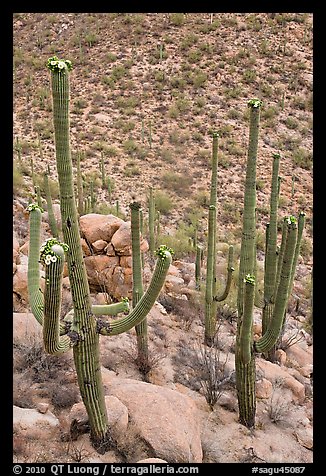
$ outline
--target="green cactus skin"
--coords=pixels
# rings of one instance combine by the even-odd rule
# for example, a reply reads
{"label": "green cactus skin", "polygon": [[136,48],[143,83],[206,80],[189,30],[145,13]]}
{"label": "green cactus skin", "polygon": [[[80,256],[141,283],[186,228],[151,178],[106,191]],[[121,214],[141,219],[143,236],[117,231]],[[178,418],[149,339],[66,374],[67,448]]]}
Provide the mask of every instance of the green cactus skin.
{"label": "green cactus skin", "polygon": [[29,225],[30,235],[28,259],[28,287],[29,303],[33,314],[39,324],[43,325],[44,305],[44,297],[40,287],[39,253],[40,247],[40,230],[43,210],[35,204],[31,204],[28,209],[30,213]]}
{"label": "green cactus skin", "polygon": [[255,277],[248,274],[245,279],[244,309],[242,323],[240,331],[240,337],[239,342],[240,346],[241,358],[242,362],[246,365],[249,363],[252,358],[252,347],[253,333],[252,329],[253,315],[254,304],[255,290]]}
{"label": "green cactus skin", "polygon": [[155,200],[152,187],[150,187],[149,192],[149,250],[151,255],[153,255],[155,250]]}
{"label": "green cactus skin", "polygon": [[[163,246],[157,252],[158,257],[150,285],[145,293],[130,314],[109,324],[96,317],[97,312],[105,312],[105,306],[96,309],[91,303],[86,270],[80,240],[77,209],[73,186],[72,163],[70,153],[69,118],[69,73],[72,62],[59,60],[54,56],[48,60],[48,66],[51,71],[51,78],[55,140],[56,160],[60,192],[60,204],[62,220],[62,230],[65,243],[60,245],[65,248],[73,303],[73,313],[69,313],[62,324],[58,321],[60,304],[61,270],[63,264],[62,251],[53,245],[61,244],[54,239],[48,240],[46,246],[41,247],[41,258],[48,267],[46,271],[46,297],[47,301],[45,315],[41,312],[45,307],[41,291],[39,289],[39,273],[38,256],[41,216],[41,211],[36,204],[29,205],[30,217],[30,249],[28,279],[28,285],[31,307],[37,320],[46,328],[44,332],[46,343],[46,348],[52,352],[59,353],[72,346],[78,382],[83,402],[86,408],[92,444],[97,451],[102,454],[111,446],[111,440],[103,389],[99,353],[99,335],[115,335],[129,330],[142,322],[155,302],[164,283],[166,275],[172,259],[170,251]],[[125,309],[126,301],[119,309]]]}
{"label": "green cactus skin", "polygon": [[[135,307],[143,295],[142,264],[140,246],[140,213],[141,205],[136,202],[130,203],[131,215],[131,226],[132,248],[132,266],[133,288],[133,297],[132,302],[133,308]],[[135,326],[137,338],[137,347],[138,353],[136,361],[139,368],[144,375],[149,371],[148,348],[148,342],[147,317],[139,324]]]}
{"label": "green cactus skin", "polygon": [[85,211],[84,199],[83,190],[83,184],[80,164],[81,158],[82,153],[78,150],[77,149],[76,158],[77,178],[77,190],[78,204],[77,206],[79,215],[83,215]]}
{"label": "green cactus skin", "polygon": [[278,179],[280,160],[280,154],[273,154],[272,184],[271,188],[270,209],[269,225],[268,227],[266,245],[265,267],[264,286],[264,304],[262,316],[262,329],[264,333],[269,324],[273,310],[275,294],[275,285],[277,270],[277,222],[278,200]]}
{"label": "green cactus skin", "polygon": [[201,270],[202,258],[203,248],[198,244],[196,244],[196,254],[195,269],[195,273],[196,289],[199,290],[200,290],[201,286]]}
{"label": "green cactus skin", "polygon": [[244,279],[247,274],[253,274],[254,266],[256,227],[256,170],[258,143],[260,115],[260,106],[261,104],[259,100],[252,100],[247,104],[250,108],[250,120],[249,139],[246,174],[245,185],[244,208],[243,213],[243,223],[239,272],[238,291],[237,307],[239,316],[242,316],[243,310]]}
{"label": "green cactus skin", "polygon": [[232,275],[234,271],[233,263],[234,251],[233,245],[230,245],[228,251],[228,258],[227,275],[227,279],[224,291],[222,291],[220,295],[214,296],[214,301],[219,302],[224,301],[227,297],[229,293],[232,281]]}
{"label": "green cactus skin", "polygon": [[[210,202],[208,224],[207,260],[206,269],[205,311],[205,334],[204,341],[207,346],[212,346],[216,330],[217,303],[225,299],[228,295],[231,283],[233,269],[232,265],[228,267],[228,272],[227,283],[224,291],[217,297],[216,257],[217,215],[217,181],[218,159],[218,132],[213,132],[212,157],[212,171],[210,193]],[[233,247],[229,252],[229,258],[233,259]]]}
{"label": "green cactus skin", "polygon": [[288,229],[287,234],[287,238],[282,263],[279,286],[278,287],[272,317],[267,330],[259,340],[255,342],[254,347],[256,352],[267,352],[275,345],[282,329],[283,318],[285,313],[288,300],[291,283],[291,275],[294,262],[294,258],[297,239],[297,224],[289,219],[287,226]]}
{"label": "green cactus skin", "polygon": [[60,336],[60,326],[59,319],[61,304],[61,294],[62,278],[64,262],[64,251],[61,245],[53,245],[51,248],[54,254],[50,257],[57,260],[46,265],[45,281],[44,307],[43,337],[45,352],[56,355],[65,352],[72,347],[72,342],[69,336],[67,335]]}
{"label": "green cactus skin", "polygon": [[37,201],[38,206],[41,208],[42,208],[42,200],[40,186],[36,185],[35,186],[34,188]]}
{"label": "green cactus skin", "polygon": [[256,240],[256,171],[261,101],[254,99],[247,103],[250,111],[249,141],[248,148],[243,217],[243,226],[242,233],[237,302],[238,314],[236,345],[235,361],[236,375],[236,381],[239,411],[239,422],[250,428],[255,424],[256,399],[255,392],[255,360],[253,356],[248,362],[242,362],[243,353],[241,350],[241,339],[243,319],[245,277],[253,274],[255,268],[256,254],[255,248]]}
{"label": "green cactus skin", "polygon": [[31,175],[33,188],[35,189],[35,180],[34,167],[34,163],[32,158],[30,159]]}
{"label": "green cactus skin", "polygon": [[103,150],[101,150],[100,170],[102,182],[102,188],[104,189],[106,186],[106,177],[105,172],[104,157]]}
{"label": "green cactus skin", "polygon": [[57,223],[54,214],[53,210],[51,193],[49,183],[50,168],[48,165],[47,170],[48,171],[44,173],[44,186],[46,197],[48,216],[50,228],[52,236],[56,237],[57,238],[59,237],[59,233]]}
{"label": "green cactus skin", "polygon": [[206,277],[205,300],[205,339],[204,341],[206,345],[211,346],[215,335],[215,330],[216,324],[215,319],[216,313],[214,316],[212,311],[213,303],[213,283],[214,263],[215,259],[214,250],[214,238],[215,234],[214,231],[216,227],[216,207],[213,205],[209,205],[209,214],[208,223],[209,235],[207,247],[207,260]]}
{"label": "green cactus skin", "polygon": [[[110,440],[106,407],[100,369],[99,348],[99,338],[96,326],[96,320],[92,313],[89,288],[86,271],[81,248],[77,212],[74,196],[72,166],[70,150],[69,119],[69,103],[70,99],[69,86],[69,78],[67,62],[52,60],[54,64],[51,70],[51,77],[55,139],[56,162],[59,181],[63,237],[69,248],[67,256],[67,261],[74,311],[74,318],[71,329],[78,337],[73,349],[74,359],[81,396],[87,411],[91,433],[91,439],[95,448],[101,452],[107,450]],[[64,66],[58,71],[59,65]]]}

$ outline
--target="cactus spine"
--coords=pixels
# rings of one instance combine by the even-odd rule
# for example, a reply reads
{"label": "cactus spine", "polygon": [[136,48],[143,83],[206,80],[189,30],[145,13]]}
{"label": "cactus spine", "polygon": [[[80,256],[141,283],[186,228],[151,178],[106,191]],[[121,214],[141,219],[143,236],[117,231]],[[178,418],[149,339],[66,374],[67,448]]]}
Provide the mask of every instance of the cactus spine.
{"label": "cactus spine", "polygon": [[219,296],[217,296],[216,260],[216,237],[217,209],[217,180],[218,158],[218,135],[215,131],[213,134],[212,159],[212,171],[210,195],[210,201],[208,223],[207,263],[206,272],[205,307],[205,336],[204,340],[207,345],[212,346],[215,334],[216,326],[217,302],[224,300],[227,296],[230,288],[232,272],[234,270],[232,265],[233,247],[229,247],[229,265],[231,260],[231,266],[228,266],[228,271],[227,285],[224,292]]}
{"label": "cactus spine", "polygon": [[[60,191],[60,200],[62,220],[62,229],[65,245],[73,304],[73,319],[68,323],[64,341],[58,341],[58,324],[53,325],[52,320],[58,321],[58,313],[54,311],[60,305],[59,286],[55,291],[55,300],[51,290],[45,290],[45,296],[50,302],[48,306],[44,304],[44,316],[40,315],[43,309],[42,299],[36,289],[39,273],[38,264],[35,258],[38,252],[31,247],[30,252],[29,285],[31,306],[37,320],[44,324],[44,319],[50,319],[49,331],[44,331],[45,339],[55,339],[54,346],[50,345],[46,348],[51,351],[72,346],[79,387],[88,415],[92,442],[97,451],[102,453],[106,451],[111,443],[100,368],[99,349],[99,334],[114,335],[128,330],[143,321],[157,297],[164,282],[171,259],[170,253],[164,248],[159,250],[157,262],[152,282],[140,301],[129,315],[117,320],[111,325],[96,318],[92,309],[85,265],[81,248],[76,204],[74,195],[72,165],[70,151],[69,118],[69,73],[72,63],[53,57],[48,60],[48,66],[51,71],[56,160]],[[57,245],[50,240],[46,247],[45,264],[51,267],[62,258],[62,252],[58,252]],[[31,207],[31,235],[39,233],[40,213]],[[51,273],[47,278],[45,286],[52,286]],[[61,271],[57,263],[55,277]],[[34,211],[37,217],[36,226],[34,222]],[[33,245],[38,241],[39,237],[33,241]]]}

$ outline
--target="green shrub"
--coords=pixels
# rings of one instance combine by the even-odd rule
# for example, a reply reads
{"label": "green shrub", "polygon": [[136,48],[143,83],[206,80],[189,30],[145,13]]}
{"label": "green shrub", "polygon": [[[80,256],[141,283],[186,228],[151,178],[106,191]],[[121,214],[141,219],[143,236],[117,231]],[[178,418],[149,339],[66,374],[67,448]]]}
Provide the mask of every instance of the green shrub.
{"label": "green shrub", "polygon": [[156,189],[155,194],[155,207],[161,214],[168,215],[173,207],[174,207],[174,205],[173,201],[169,195],[162,191]]}
{"label": "green shrub", "polygon": [[297,147],[293,152],[292,159],[294,165],[300,167],[304,169],[309,170],[312,168],[313,160],[313,156],[312,152],[308,151],[308,150],[301,147]]}

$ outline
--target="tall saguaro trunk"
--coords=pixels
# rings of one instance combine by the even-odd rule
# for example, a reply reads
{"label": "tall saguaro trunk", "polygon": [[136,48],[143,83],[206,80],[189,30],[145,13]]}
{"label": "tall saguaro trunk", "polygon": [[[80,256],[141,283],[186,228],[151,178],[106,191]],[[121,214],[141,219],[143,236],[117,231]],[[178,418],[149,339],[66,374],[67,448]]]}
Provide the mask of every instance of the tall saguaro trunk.
{"label": "tall saguaro trunk", "polygon": [[109,444],[108,429],[108,421],[100,369],[99,348],[99,338],[96,328],[96,321],[91,309],[90,294],[86,271],[81,248],[78,221],[78,217],[74,195],[72,165],[70,149],[69,110],[70,97],[69,82],[69,62],[50,60],[48,64],[51,74],[56,161],[60,192],[60,203],[62,219],[62,231],[65,243],[70,247],[67,256],[67,260],[74,311],[74,319],[71,333],[76,335],[76,341],[73,347],[73,353],[81,395],[88,413],[91,432],[91,438],[95,447],[105,452]]}
{"label": "tall saguaro trunk", "polygon": [[239,270],[238,297],[237,303],[238,313],[235,362],[236,374],[236,381],[239,410],[239,422],[248,427],[253,427],[255,423],[256,400],[255,393],[255,359],[251,349],[250,358],[244,361],[240,345],[244,315],[245,279],[247,275],[253,275],[255,269],[256,205],[256,171],[261,101],[254,99],[248,102],[250,110],[250,118],[249,139],[245,187],[241,249]]}

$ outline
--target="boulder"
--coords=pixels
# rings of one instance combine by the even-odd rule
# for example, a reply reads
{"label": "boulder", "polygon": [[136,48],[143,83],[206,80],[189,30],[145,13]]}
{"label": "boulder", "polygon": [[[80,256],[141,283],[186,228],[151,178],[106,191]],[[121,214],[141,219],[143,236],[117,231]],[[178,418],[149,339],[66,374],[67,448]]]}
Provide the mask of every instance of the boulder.
{"label": "boulder", "polygon": [[[111,242],[116,254],[120,255],[124,255],[131,256],[132,252],[131,233],[131,222],[130,221],[124,222],[122,224],[112,237]],[[146,252],[149,248],[148,242],[141,236],[140,243],[140,248],[141,252]]]}
{"label": "boulder", "polygon": [[141,460],[137,461],[137,464],[140,463],[148,464],[153,463],[166,463],[168,462],[164,460],[159,458],[148,458]]}
{"label": "boulder", "polygon": [[295,431],[295,435],[298,441],[302,446],[311,450],[313,449],[313,431],[311,427],[304,427],[306,428],[299,429]]}
{"label": "boulder", "polygon": [[21,408],[14,405],[13,408],[13,430],[18,432],[22,436],[26,436],[36,438],[40,438],[40,436],[46,437],[48,431],[54,428],[59,427],[60,424],[58,419],[48,410],[44,415],[38,411],[34,409]]}
{"label": "boulder", "polygon": [[[114,396],[105,396],[106,407],[108,416],[108,420],[111,432],[114,439],[117,440],[124,437],[127,430],[128,424],[128,409],[119,399]],[[71,421],[75,419],[81,421],[87,419],[87,415],[85,407],[83,402],[80,402],[73,405],[71,409],[69,414],[69,418]]]}
{"label": "boulder", "polygon": [[26,341],[32,343],[35,339],[40,340],[42,339],[42,326],[38,323],[36,319],[32,313],[21,313],[13,312],[13,336],[15,343],[26,343]]}
{"label": "boulder", "polygon": [[108,245],[107,241],[103,240],[96,240],[96,241],[92,243],[92,247],[94,251],[99,253],[103,251],[106,247]]}
{"label": "boulder", "polygon": [[84,259],[85,264],[89,283],[93,285],[103,285],[106,287],[110,287],[110,285],[115,267],[119,265],[119,257],[113,257],[105,255],[95,255],[93,256],[86,256]]}
{"label": "boulder", "polygon": [[303,403],[305,396],[305,389],[304,385],[295,378],[288,373],[285,369],[274,363],[267,361],[262,358],[256,358],[257,365],[257,369],[259,369],[265,378],[271,382],[275,381],[277,379],[282,379],[285,388],[289,388],[292,392],[293,400],[299,403]]}
{"label": "boulder", "polygon": [[261,380],[257,381],[256,386],[256,394],[257,398],[263,399],[267,399],[270,398],[273,389],[272,384],[268,379],[262,378]]}
{"label": "boulder", "polygon": [[103,382],[106,392],[117,397],[128,409],[130,421],[137,430],[139,435],[154,451],[156,457],[174,463],[201,463],[203,455],[201,445],[200,422],[198,411],[195,404],[191,398],[171,389],[135,380],[119,378],[112,372],[102,367]]}
{"label": "boulder", "polygon": [[82,237],[86,239],[89,243],[93,243],[99,240],[103,240],[110,243],[112,237],[114,234],[124,222],[123,220],[110,214],[106,215],[92,213],[85,215],[81,216],[79,220]]}

